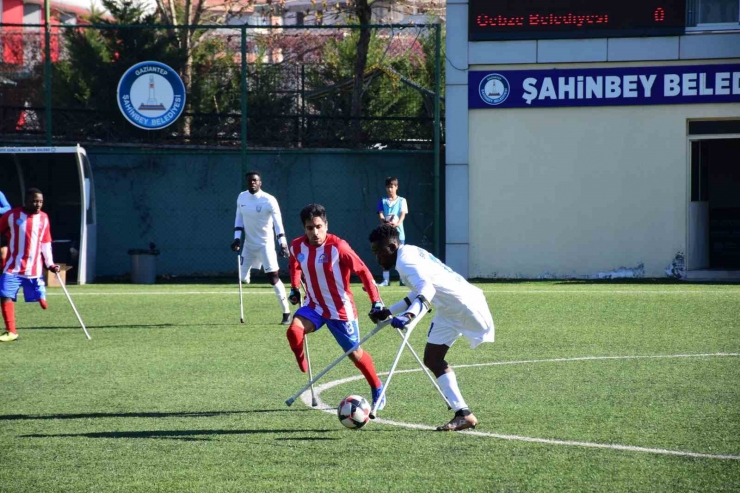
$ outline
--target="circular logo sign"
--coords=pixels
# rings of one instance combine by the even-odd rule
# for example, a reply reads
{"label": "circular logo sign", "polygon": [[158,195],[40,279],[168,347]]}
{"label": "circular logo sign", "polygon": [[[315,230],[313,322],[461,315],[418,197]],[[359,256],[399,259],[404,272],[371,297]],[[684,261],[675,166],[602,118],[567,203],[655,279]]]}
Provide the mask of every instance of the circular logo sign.
{"label": "circular logo sign", "polygon": [[481,81],[479,87],[479,94],[481,98],[486,104],[494,106],[499,105],[507,99],[510,93],[510,85],[507,79],[503,76],[497,73],[493,73],[485,76]]}
{"label": "circular logo sign", "polygon": [[146,130],[156,130],[164,128],[175,122],[184,110],[186,97],[184,84],[177,72],[163,63],[152,61],[137,63],[127,70],[120,80],[117,91],[117,99],[119,107],[125,118],[136,127]]}

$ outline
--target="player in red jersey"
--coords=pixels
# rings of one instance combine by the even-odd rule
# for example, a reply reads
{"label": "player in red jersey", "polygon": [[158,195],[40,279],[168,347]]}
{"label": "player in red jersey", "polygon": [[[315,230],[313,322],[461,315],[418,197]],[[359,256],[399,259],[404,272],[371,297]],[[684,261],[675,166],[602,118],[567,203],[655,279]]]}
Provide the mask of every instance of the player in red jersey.
{"label": "player in red jersey", "polygon": [[[356,308],[350,286],[351,272],[360,277],[373,305],[374,311],[383,309],[378,290],[367,267],[346,241],[328,232],[328,225],[325,208],[318,204],[309,204],[299,213],[306,234],[292,241],[290,247],[290,267],[291,289],[288,301],[295,305],[300,303],[300,292],[301,276],[305,277],[307,300],[296,312],[286,335],[302,372],[307,371],[303,342],[305,335],[315,331],[326,325],[340,346],[347,351],[360,341],[359,327]],[[376,373],[371,355],[360,347],[348,355],[371,386],[374,403],[382,393],[382,383]],[[385,404],[385,396],[378,408],[382,409]]]}
{"label": "player in red jersey", "polygon": [[60,268],[53,261],[51,246],[51,236],[48,216],[42,210],[44,199],[40,190],[31,187],[26,193],[23,207],[13,208],[0,217],[0,235],[8,235],[9,241],[8,246],[9,252],[0,281],[0,305],[6,330],[0,337],[0,342],[10,342],[18,339],[15,323],[14,304],[19,290],[23,286],[25,302],[38,302],[46,309],[45,286],[42,276],[42,266],[41,255],[46,266],[50,271],[59,272]]}

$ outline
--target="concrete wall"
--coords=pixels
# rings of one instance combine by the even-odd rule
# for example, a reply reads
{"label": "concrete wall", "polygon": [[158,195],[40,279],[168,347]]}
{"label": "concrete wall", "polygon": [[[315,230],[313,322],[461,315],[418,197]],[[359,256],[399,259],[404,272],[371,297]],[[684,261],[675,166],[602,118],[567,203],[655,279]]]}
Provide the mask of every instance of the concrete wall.
{"label": "concrete wall", "polygon": [[489,110],[470,110],[470,277],[596,277],[623,268],[648,277],[661,277],[678,252],[686,252],[689,192],[689,163],[686,125],[688,119],[739,116],[740,104],[707,105]]}
{"label": "concrete wall", "polygon": [[446,263],[465,277],[553,277],[666,276],[665,269],[679,251],[686,253],[688,213],[688,166],[686,120],[692,118],[740,117],[740,104],[574,109],[468,110],[468,70],[518,70],[580,67],[607,67],[734,63],[740,58],[740,30],[715,32],[692,28],[680,36],[626,38],[554,39],[476,42],[468,40],[468,0],[448,0],[446,47]]}
{"label": "concrete wall", "polygon": [[[95,182],[98,225],[97,273],[101,276],[123,275],[130,270],[129,248],[146,248],[151,241],[162,251],[158,261],[158,274],[215,274],[236,271],[235,255],[228,248],[232,241],[236,197],[242,189],[242,168],[239,155],[131,155],[106,153],[88,149]],[[375,212],[378,199],[385,194],[384,180],[389,174],[400,178],[400,194],[408,199],[410,213],[405,222],[408,242],[430,249],[432,244],[433,197],[432,182],[433,158],[432,154],[398,153],[355,154],[354,153],[250,154],[248,167],[262,172],[264,190],[276,196],[282,209],[283,221],[290,239],[303,234],[298,214],[301,208],[311,202],[319,202],[327,207],[330,231],[346,239],[373,270],[378,273],[367,239],[369,232],[380,223]],[[287,261],[281,259],[281,270],[287,273]]]}

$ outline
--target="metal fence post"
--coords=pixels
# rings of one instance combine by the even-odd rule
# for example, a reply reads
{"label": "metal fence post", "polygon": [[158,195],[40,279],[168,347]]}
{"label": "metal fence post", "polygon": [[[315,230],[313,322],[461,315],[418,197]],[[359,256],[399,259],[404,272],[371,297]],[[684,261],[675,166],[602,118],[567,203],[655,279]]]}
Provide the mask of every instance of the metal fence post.
{"label": "metal fence post", "polygon": [[441,24],[435,24],[435,69],[434,124],[433,140],[434,154],[434,172],[433,183],[434,205],[434,252],[437,257],[445,259],[442,251],[441,226],[441,195],[440,176],[441,170],[440,155],[441,151],[440,146],[441,104],[440,94],[441,86]]}
{"label": "metal fence post", "polygon": [[242,178],[246,172],[247,142],[247,90],[247,28],[242,26],[241,31],[241,116],[241,156]]}
{"label": "metal fence post", "polygon": [[50,13],[50,0],[44,0],[44,36],[45,40],[44,55],[45,60],[44,67],[45,89],[45,115],[46,145],[52,146],[52,110],[51,106],[52,96],[51,80],[52,76],[52,70],[51,51],[50,44],[51,40]]}

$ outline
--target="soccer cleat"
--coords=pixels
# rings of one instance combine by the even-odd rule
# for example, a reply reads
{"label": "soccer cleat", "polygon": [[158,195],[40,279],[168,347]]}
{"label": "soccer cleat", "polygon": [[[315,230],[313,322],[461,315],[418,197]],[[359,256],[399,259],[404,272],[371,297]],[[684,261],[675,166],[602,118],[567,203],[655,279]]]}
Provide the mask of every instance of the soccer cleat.
{"label": "soccer cleat", "polygon": [[402,287],[406,285],[404,283],[401,279],[401,281],[399,281],[399,286],[403,286]]}
{"label": "soccer cleat", "polygon": [[13,332],[6,331],[1,335],[0,336],[0,342],[11,342],[16,340],[19,338],[18,334]]}
{"label": "soccer cleat", "polygon": [[41,307],[41,308],[45,310],[48,309],[48,303],[45,299],[41,299],[40,298],[39,303]]}
{"label": "soccer cleat", "polygon": [[437,427],[436,431],[461,431],[467,429],[474,428],[477,426],[478,422],[477,418],[471,413],[466,416],[454,416],[452,420],[443,426]]}
{"label": "soccer cleat", "polygon": [[378,389],[372,389],[373,403],[373,408],[377,411],[384,409],[386,405],[386,397],[387,396],[383,395],[382,399],[376,409],[375,404],[380,396],[383,389],[382,383]]}
{"label": "soccer cleat", "polygon": [[386,287],[390,285],[389,282],[390,281],[384,280],[382,282],[377,284],[378,287]]}
{"label": "soccer cleat", "polygon": [[289,325],[291,321],[290,320],[291,313],[284,313],[282,318],[281,325]]}

